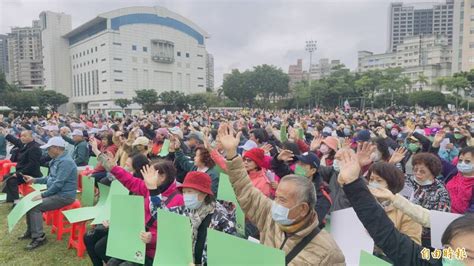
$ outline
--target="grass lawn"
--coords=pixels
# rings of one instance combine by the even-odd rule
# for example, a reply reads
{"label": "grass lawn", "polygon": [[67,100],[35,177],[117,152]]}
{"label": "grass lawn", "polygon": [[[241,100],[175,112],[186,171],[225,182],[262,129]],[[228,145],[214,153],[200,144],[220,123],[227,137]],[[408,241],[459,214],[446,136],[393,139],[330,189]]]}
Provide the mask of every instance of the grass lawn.
{"label": "grass lawn", "polygon": [[44,245],[32,251],[27,251],[24,249],[29,242],[29,240],[17,240],[17,237],[21,236],[26,230],[26,222],[24,217],[20,220],[12,232],[8,234],[7,217],[12,205],[2,202],[0,206],[0,265],[22,265],[20,266],[34,265],[92,265],[86,253],[83,260],[76,256],[76,249],[67,249],[67,245],[69,234],[63,235],[63,240],[60,241],[56,240],[56,235],[50,233],[51,227],[46,225],[44,227],[48,242]]}

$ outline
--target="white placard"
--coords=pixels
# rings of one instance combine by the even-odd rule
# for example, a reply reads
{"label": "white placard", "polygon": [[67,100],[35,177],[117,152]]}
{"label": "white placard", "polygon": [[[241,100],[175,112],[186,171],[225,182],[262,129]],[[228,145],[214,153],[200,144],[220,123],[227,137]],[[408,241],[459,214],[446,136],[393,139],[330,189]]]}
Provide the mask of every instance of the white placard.
{"label": "white placard", "polygon": [[347,265],[358,265],[360,257],[360,250],[364,250],[372,254],[374,247],[374,242],[358,218],[353,208],[346,208],[346,209],[335,211],[331,213],[331,231],[330,233],[345,256],[345,261]]}
{"label": "white placard", "polygon": [[459,214],[451,213],[432,210],[430,210],[431,237],[431,246],[435,248],[439,248],[439,249],[443,248],[441,241],[442,236],[448,225],[454,220],[463,215]]}

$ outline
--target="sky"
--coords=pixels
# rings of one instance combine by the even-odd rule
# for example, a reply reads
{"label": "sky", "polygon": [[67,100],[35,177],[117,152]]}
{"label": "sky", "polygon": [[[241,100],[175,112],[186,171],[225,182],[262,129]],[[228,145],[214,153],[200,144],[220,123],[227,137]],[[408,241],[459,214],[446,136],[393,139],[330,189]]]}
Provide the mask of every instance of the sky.
{"label": "sky", "polygon": [[[289,64],[296,64],[296,59],[301,58],[305,69],[309,68],[309,55],[305,50],[305,43],[308,39],[317,41],[317,50],[313,55],[313,64],[321,58],[338,59],[351,69],[355,69],[357,64],[357,50],[367,50],[382,54],[387,48],[388,11],[391,0],[221,0],[78,0],[0,0],[0,34],[9,33],[12,26],[30,26],[33,19],[38,19],[40,11],[63,12],[72,16],[73,29],[102,13],[129,6],[163,6],[189,19],[212,35],[207,41],[207,51],[214,55],[215,75],[215,87],[222,85],[223,74],[237,68],[242,71],[257,65],[266,64],[275,65],[287,73]],[[427,1],[422,0],[402,1],[408,3]]]}

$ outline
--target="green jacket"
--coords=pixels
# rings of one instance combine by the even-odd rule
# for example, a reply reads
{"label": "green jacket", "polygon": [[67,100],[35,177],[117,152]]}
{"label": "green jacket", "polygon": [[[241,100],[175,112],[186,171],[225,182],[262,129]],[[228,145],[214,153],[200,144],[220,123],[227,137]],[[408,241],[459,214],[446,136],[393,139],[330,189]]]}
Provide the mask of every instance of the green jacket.
{"label": "green jacket", "polygon": [[77,166],[84,166],[88,165],[90,155],[89,152],[89,148],[88,143],[84,140],[81,141],[76,143],[70,138],[66,136],[63,136],[63,139],[67,142],[73,145],[74,145],[74,150],[72,156],[73,159]]}

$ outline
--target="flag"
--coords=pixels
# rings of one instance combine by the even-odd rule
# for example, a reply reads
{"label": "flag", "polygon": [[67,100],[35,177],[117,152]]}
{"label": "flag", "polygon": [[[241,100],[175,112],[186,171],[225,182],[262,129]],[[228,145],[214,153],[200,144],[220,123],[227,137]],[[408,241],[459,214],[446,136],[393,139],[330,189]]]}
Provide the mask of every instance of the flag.
{"label": "flag", "polygon": [[349,109],[351,108],[349,103],[347,99],[346,99],[344,103],[344,108],[346,112],[351,110]]}

